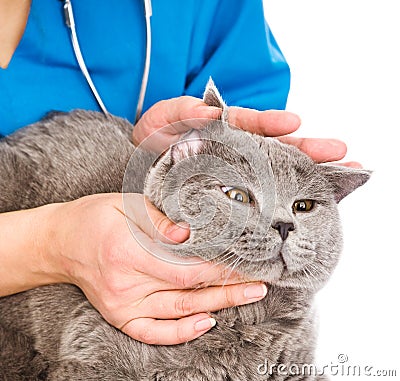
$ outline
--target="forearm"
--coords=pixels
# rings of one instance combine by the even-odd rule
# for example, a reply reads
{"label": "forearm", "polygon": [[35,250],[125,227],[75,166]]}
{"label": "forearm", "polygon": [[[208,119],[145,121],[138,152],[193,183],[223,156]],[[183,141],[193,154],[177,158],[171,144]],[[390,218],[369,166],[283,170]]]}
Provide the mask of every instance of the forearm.
{"label": "forearm", "polygon": [[56,266],[49,262],[45,254],[44,249],[48,243],[49,237],[47,233],[48,219],[49,213],[54,206],[52,204],[38,208],[0,214],[0,296],[3,296],[23,291],[43,285],[60,282],[63,282],[63,277],[55,271]]}

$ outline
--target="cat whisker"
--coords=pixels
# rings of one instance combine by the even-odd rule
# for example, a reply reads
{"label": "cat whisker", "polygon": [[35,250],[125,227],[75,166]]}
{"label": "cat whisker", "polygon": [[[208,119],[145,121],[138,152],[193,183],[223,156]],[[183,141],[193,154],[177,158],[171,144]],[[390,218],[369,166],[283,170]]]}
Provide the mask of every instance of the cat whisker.
{"label": "cat whisker", "polygon": [[330,274],[327,269],[323,266],[318,266],[314,263],[312,262],[306,265],[310,270],[314,270],[312,271],[317,274],[322,273],[328,276],[330,276]]}
{"label": "cat whisker", "polygon": [[240,263],[244,261],[244,259],[240,257],[237,257],[239,258],[235,259],[231,266],[230,272],[228,273],[222,286],[223,288],[226,285],[227,281],[234,270]]}
{"label": "cat whisker", "polygon": [[303,268],[302,271],[306,278],[309,283],[310,283],[310,277],[306,268]]}
{"label": "cat whisker", "polygon": [[311,266],[309,267],[307,267],[303,268],[303,272],[306,276],[308,281],[311,283],[311,278],[315,280],[316,281],[318,281],[318,279],[311,270]]}
{"label": "cat whisker", "polygon": [[[198,278],[202,275],[209,271],[213,268],[220,265],[225,262],[230,260],[235,256],[234,252],[230,251],[222,255],[219,261],[215,263],[212,264],[212,266],[205,270],[204,270],[197,275],[194,279]],[[214,282],[218,282],[221,279],[217,278],[216,278],[207,282],[203,282],[192,289],[192,291],[195,291],[209,286],[214,285]],[[224,286],[231,273],[231,271],[226,278],[225,276]],[[225,270],[231,267],[229,266],[231,265],[226,265],[224,269]]]}
{"label": "cat whisker", "polygon": [[[228,251],[230,252],[225,253],[221,256],[217,262],[213,263],[210,267],[205,270],[201,271],[194,279],[194,280],[200,277],[205,274],[205,273],[227,261],[233,257],[234,256],[234,252],[232,251]],[[215,281],[217,280],[216,278]]]}

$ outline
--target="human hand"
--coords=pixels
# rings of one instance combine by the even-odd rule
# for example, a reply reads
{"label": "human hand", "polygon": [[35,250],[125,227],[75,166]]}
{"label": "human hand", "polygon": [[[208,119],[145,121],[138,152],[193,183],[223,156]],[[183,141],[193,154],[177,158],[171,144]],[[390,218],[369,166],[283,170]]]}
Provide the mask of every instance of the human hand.
{"label": "human hand", "polygon": [[[186,96],[161,101],[152,106],[140,119],[133,130],[133,142],[137,146],[145,141],[148,137],[155,136],[147,142],[156,152],[161,152],[170,145],[178,141],[191,127],[200,128],[208,123],[210,119],[218,119],[223,111],[219,108],[207,106],[203,101],[197,98]],[[237,107],[229,107],[229,124],[265,136],[278,137],[283,142],[296,146],[317,162],[327,162],[340,160],[345,156],[347,148],[344,142],[334,139],[299,138],[291,136],[285,136],[297,130],[301,122],[297,115],[287,111],[273,110],[259,111],[252,109]],[[357,163],[347,163],[351,166],[357,166]],[[195,119],[195,124],[190,122]],[[182,121],[184,123],[176,123]]]}
{"label": "human hand", "polygon": [[[230,271],[205,262],[195,265],[181,265],[168,263],[145,251],[133,236],[128,227],[123,210],[121,194],[101,194],[89,196],[70,202],[48,206],[47,231],[47,237],[42,245],[47,264],[59,274],[59,281],[75,284],[82,289],[88,299],[107,321],[135,339],[150,344],[161,344],[166,345],[182,343],[196,338],[211,328],[214,322],[205,311],[214,311],[224,308],[254,302],[263,298],[267,292],[264,283],[249,283],[233,284],[243,281],[236,276],[228,276]],[[185,241],[189,235],[189,230],[174,224],[139,194],[131,194],[129,217],[132,223],[130,227],[145,240],[154,245],[157,239],[171,243]],[[223,287],[216,285],[226,283]]]}

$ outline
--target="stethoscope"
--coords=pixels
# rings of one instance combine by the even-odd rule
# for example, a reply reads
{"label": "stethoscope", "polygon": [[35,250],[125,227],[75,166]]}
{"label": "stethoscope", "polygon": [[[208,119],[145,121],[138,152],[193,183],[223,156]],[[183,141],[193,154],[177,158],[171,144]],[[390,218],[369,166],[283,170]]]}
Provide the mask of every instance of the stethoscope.
{"label": "stethoscope", "polygon": [[[102,100],[95,86],[85,63],[79,44],[75,25],[72,5],[71,0],[61,0],[63,3],[65,22],[70,31],[70,36],[75,56],[80,69],[84,76],[99,106],[105,115],[108,115],[109,113]],[[151,28],[150,19],[152,12],[151,0],[144,0],[145,17],[146,25],[146,48],[145,63],[143,71],[142,80],[136,111],[135,124],[141,116],[147,85],[150,66],[151,46]]]}

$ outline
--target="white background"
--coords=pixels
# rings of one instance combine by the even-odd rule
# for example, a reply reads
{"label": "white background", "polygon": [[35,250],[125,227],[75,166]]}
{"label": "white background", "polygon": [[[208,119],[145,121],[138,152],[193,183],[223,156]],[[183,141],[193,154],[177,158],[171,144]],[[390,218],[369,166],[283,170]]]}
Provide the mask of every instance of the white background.
{"label": "white background", "polygon": [[[291,68],[292,82],[287,109],[299,114],[303,125],[296,135],[315,137],[334,137],[345,141],[348,146],[347,160],[360,161],[365,168],[374,170],[372,180],[340,203],[344,229],[345,247],[341,261],[329,283],[317,296],[320,323],[316,362],[321,365],[338,364],[338,354],[346,354],[350,365],[372,366],[376,369],[397,369],[397,377],[378,377],[385,380],[400,379],[399,291],[400,273],[400,195],[398,190],[400,165],[399,155],[400,103],[400,25],[399,2],[395,0],[264,0],[266,18]],[[336,376],[333,380],[348,380],[354,377]],[[364,380],[377,378],[364,376],[355,379]]]}

